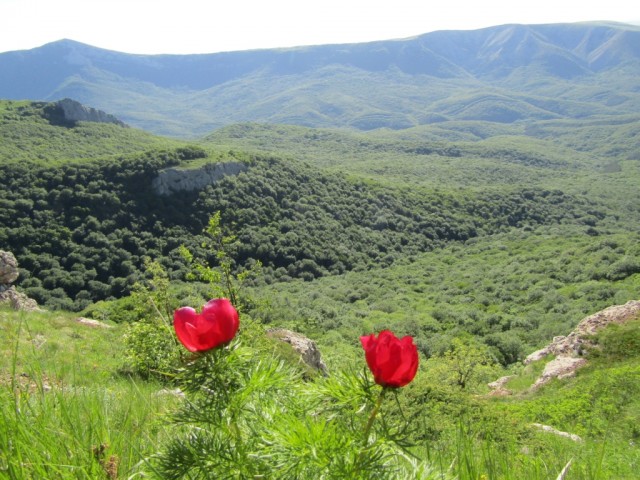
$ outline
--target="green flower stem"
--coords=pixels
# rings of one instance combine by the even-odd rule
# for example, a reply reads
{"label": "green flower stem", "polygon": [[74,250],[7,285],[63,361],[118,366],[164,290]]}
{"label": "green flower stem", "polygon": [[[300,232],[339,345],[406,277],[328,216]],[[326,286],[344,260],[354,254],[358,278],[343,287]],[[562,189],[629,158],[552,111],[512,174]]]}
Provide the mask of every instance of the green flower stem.
{"label": "green flower stem", "polygon": [[385,396],[387,389],[386,387],[383,387],[380,393],[373,409],[372,410],[364,430],[364,437],[363,446],[358,455],[356,459],[355,466],[355,473],[359,473],[361,469],[363,457],[365,452],[369,445],[369,438],[371,429],[375,419],[379,411]]}
{"label": "green flower stem", "polygon": [[387,387],[383,387],[379,395],[375,405],[371,412],[371,413],[364,431],[364,444],[365,448],[368,446],[369,440],[370,431],[372,427],[374,421],[379,411],[384,398],[387,391]]}

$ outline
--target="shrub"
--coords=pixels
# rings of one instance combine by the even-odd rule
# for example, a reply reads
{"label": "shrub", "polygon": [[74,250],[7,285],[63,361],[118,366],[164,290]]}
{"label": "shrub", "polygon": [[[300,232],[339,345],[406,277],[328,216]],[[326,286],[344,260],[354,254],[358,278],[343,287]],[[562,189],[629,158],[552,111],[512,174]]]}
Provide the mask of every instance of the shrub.
{"label": "shrub", "polygon": [[122,372],[132,373],[145,378],[154,377],[163,380],[168,380],[174,377],[181,359],[182,350],[177,343],[171,326],[159,319],[150,319],[129,324],[124,335],[125,357]]}

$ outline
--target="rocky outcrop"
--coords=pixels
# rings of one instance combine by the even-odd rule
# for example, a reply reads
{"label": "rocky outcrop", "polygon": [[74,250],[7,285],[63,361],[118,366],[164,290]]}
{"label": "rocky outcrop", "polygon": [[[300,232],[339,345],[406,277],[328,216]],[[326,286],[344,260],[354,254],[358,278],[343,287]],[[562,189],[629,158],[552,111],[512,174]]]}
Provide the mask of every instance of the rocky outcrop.
{"label": "rocky outcrop", "polygon": [[156,193],[160,195],[167,195],[184,191],[188,191],[199,190],[207,186],[215,183],[225,176],[236,175],[248,168],[246,164],[238,162],[230,162],[228,163],[208,164],[203,167],[195,169],[186,169],[170,168],[159,172],[158,176],[153,180],[152,185]]}
{"label": "rocky outcrop", "polygon": [[121,121],[116,117],[103,111],[90,107],[85,106],[78,102],[68,98],[66,98],[50,105],[45,110],[50,122],[59,125],[72,125],[80,121],[86,122],[107,123],[115,124],[122,127],[128,127],[125,123]]}
{"label": "rocky outcrop", "polygon": [[546,364],[542,373],[530,388],[534,390],[547,383],[555,378],[560,379],[568,378],[574,376],[577,369],[586,364],[586,359],[577,357],[563,356],[558,356],[553,360]]}
{"label": "rocky outcrop", "polygon": [[11,283],[15,282],[19,275],[18,264],[14,255],[10,252],[0,250],[0,304],[8,304],[12,309],[30,311],[39,310],[38,306],[36,301],[17,291]]}
{"label": "rocky outcrop", "polygon": [[294,350],[301,355],[301,360],[311,367],[319,371],[325,376],[329,373],[326,365],[322,359],[321,354],[315,342],[303,335],[295,332],[284,329],[272,329],[267,332],[267,336],[283,341],[291,345]]}
{"label": "rocky outcrop", "polygon": [[506,396],[511,395],[512,392],[506,388],[506,384],[515,376],[513,375],[507,375],[509,376],[504,376],[495,381],[488,384],[488,386],[491,390],[489,395],[494,396]]}
{"label": "rocky outcrop", "polygon": [[532,386],[532,390],[536,389],[555,378],[561,379],[573,376],[578,368],[586,364],[586,359],[581,356],[591,344],[588,338],[610,324],[621,324],[633,319],[640,317],[640,301],[634,300],[622,305],[609,307],[599,312],[584,318],[572,332],[566,336],[555,337],[549,345],[531,354],[525,359],[524,363],[528,364],[542,359],[549,355],[553,355],[557,357],[545,365],[544,371]]}
{"label": "rocky outcrop", "polygon": [[[623,305],[612,306],[594,314],[584,318],[569,335],[555,337],[550,344],[526,357],[524,361],[525,365],[541,360],[548,356],[555,356],[555,358],[546,364],[542,373],[529,389],[534,390],[554,379],[563,379],[575,375],[576,370],[588,362],[583,356],[588,347],[593,346],[590,341],[590,337],[605,327],[611,324],[621,324],[633,319],[640,318],[640,300],[632,300]],[[489,395],[496,396],[509,395],[513,393],[504,387],[511,377],[507,376],[487,384],[491,390]]]}
{"label": "rocky outcrop", "polygon": [[16,259],[14,255],[10,252],[0,250],[0,286],[12,284],[17,279],[19,275],[18,264]]}
{"label": "rocky outcrop", "polygon": [[594,334],[601,329],[612,323],[621,324],[633,318],[640,316],[640,300],[634,300],[622,305],[609,307],[599,312],[584,318],[578,325],[569,335],[565,336],[554,337],[553,341],[545,347],[529,355],[524,361],[525,364],[540,360],[548,355],[565,356],[580,356],[589,344],[588,337]]}
{"label": "rocky outcrop", "polygon": [[40,310],[39,309],[37,302],[24,294],[16,290],[14,286],[9,286],[7,287],[0,287],[0,304],[8,304],[13,310],[34,311]]}

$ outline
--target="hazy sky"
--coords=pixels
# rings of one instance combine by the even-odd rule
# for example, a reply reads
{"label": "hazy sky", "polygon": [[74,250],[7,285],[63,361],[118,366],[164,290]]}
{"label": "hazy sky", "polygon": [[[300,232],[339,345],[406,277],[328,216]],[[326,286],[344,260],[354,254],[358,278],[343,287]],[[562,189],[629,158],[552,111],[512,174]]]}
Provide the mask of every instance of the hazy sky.
{"label": "hazy sky", "polygon": [[0,0],[0,52],[33,48],[63,38],[72,39],[98,47],[130,53],[200,53],[334,43],[345,43],[404,38],[436,30],[473,29],[509,23],[547,23],[607,20],[628,23],[640,23],[640,7],[632,0],[438,0],[281,0]]}

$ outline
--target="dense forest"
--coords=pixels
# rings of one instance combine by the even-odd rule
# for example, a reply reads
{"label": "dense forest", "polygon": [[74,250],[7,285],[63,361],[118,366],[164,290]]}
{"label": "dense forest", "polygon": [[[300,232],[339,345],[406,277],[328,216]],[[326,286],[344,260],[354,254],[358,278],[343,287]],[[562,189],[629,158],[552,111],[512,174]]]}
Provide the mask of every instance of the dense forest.
{"label": "dense forest", "polygon": [[[46,307],[80,310],[95,301],[124,296],[143,277],[144,263],[150,259],[160,261],[175,279],[184,280],[188,268],[178,251],[181,245],[215,265],[215,256],[204,247],[203,231],[210,216],[219,210],[224,228],[239,239],[232,254],[237,269],[249,268],[259,261],[264,267],[260,281],[267,284],[298,279],[309,281],[319,277],[378,268],[457,242],[517,229],[530,231],[541,225],[573,225],[594,237],[619,224],[622,212],[613,208],[610,199],[598,197],[581,188],[562,189],[548,178],[551,173],[568,179],[594,170],[585,160],[570,160],[551,151],[530,150],[508,155],[494,146],[478,147],[470,144],[414,143],[373,137],[369,140],[328,132],[309,137],[310,130],[279,130],[270,136],[258,127],[243,128],[242,145],[254,138],[293,138],[280,143],[284,157],[266,146],[247,154],[228,145],[233,136],[207,138],[201,145],[166,141],[129,128],[103,124],[57,125],[47,115],[47,103],[3,102],[1,129],[3,134],[1,174],[6,187],[0,191],[0,244],[15,253],[22,269],[18,286]],[[203,189],[159,195],[152,182],[167,167],[199,169],[208,164],[243,163],[249,168],[235,175],[228,175]],[[470,170],[486,164],[486,158],[494,157],[493,177],[509,176],[514,160],[527,174],[522,181],[497,187],[495,180],[475,178],[476,185],[439,188],[432,185],[452,174],[451,165],[463,158]],[[409,161],[432,164],[432,180],[423,173],[410,189],[392,178],[385,182],[376,155],[403,170]],[[375,160],[345,164],[348,176],[334,166],[327,170],[327,155],[334,160],[338,146],[349,154]],[[319,151],[324,144],[327,153],[297,160],[301,133],[306,139],[306,152]],[[49,161],[41,160],[30,145],[38,145],[46,133]],[[477,187],[484,180],[486,188]]]}
{"label": "dense forest", "polygon": [[[125,295],[140,276],[145,257],[158,258],[180,279],[185,266],[175,250],[183,244],[198,252],[203,239],[202,233],[211,212],[220,211],[224,223],[240,240],[235,257],[239,265],[263,262],[266,282],[299,277],[308,280],[329,274],[392,264],[398,257],[424,252],[444,244],[502,231],[508,228],[572,221],[594,228],[607,210],[583,197],[567,195],[559,191],[541,189],[449,195],[405,191],[359,181],[349,181],[296,162],[261,156],[246,156],[250,169],[233,177],[227,177],[199,192],[182,192],[167,196],[156,195],[151,184],[159,170],[203,154],[202,150],[185,148],[172,151],[153,151],[137,156],[51,167],[28,164],[0,166],[7,188],[2,191],[0,242],[15,253],[23,270],[19,286],[46,306],[82,309],[91,301]],[[230,153],[216,161],[238,161]]]}

